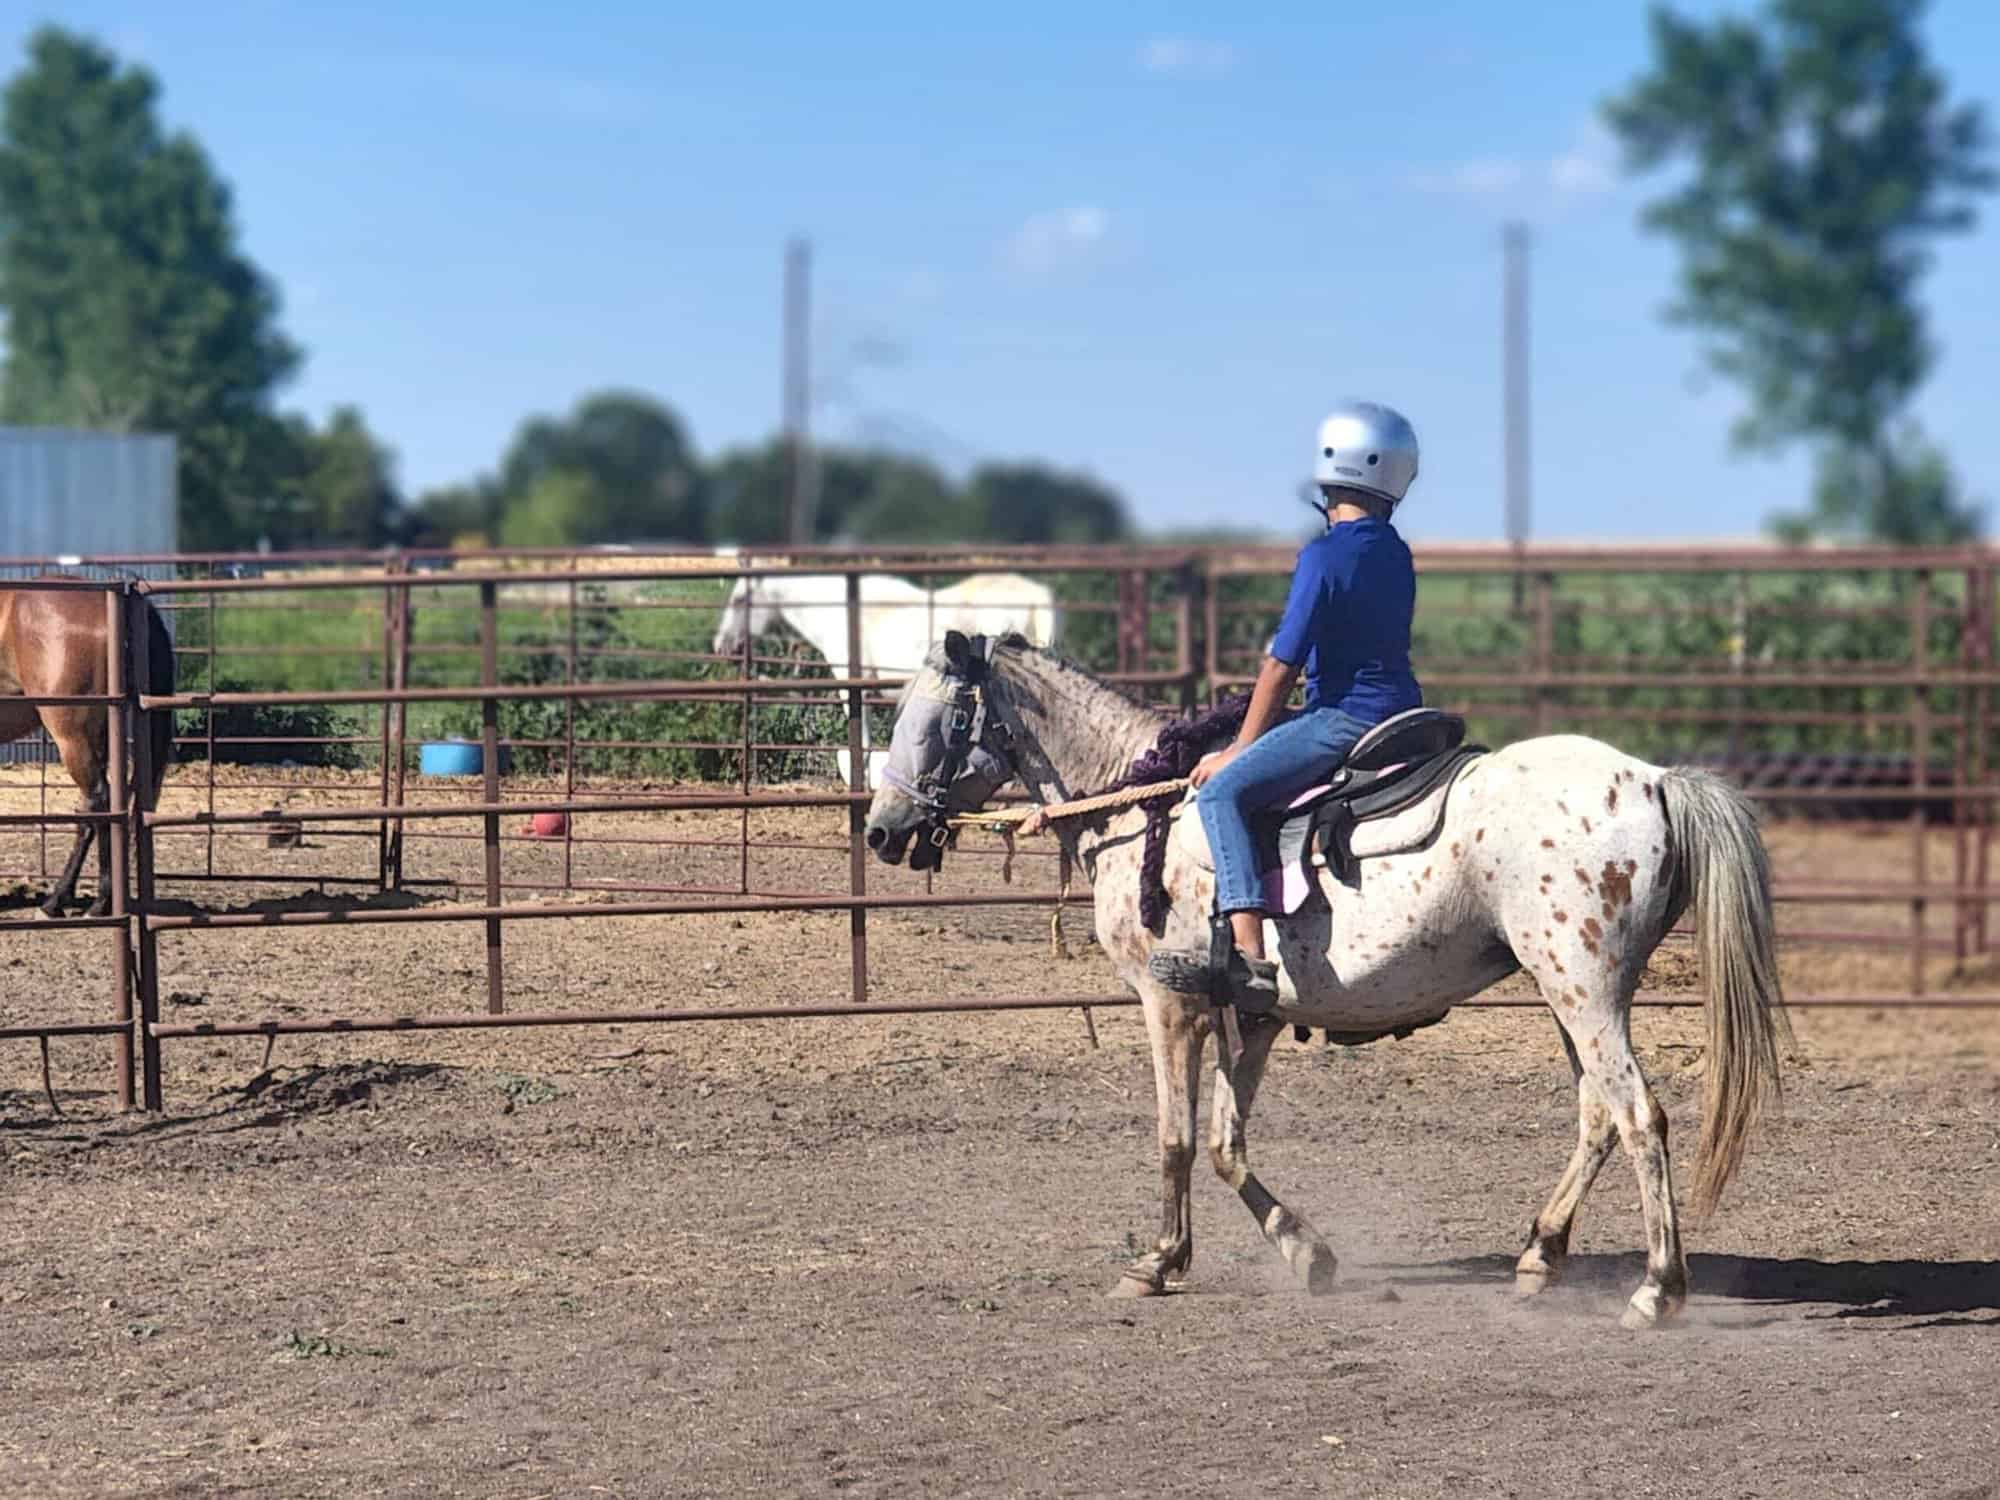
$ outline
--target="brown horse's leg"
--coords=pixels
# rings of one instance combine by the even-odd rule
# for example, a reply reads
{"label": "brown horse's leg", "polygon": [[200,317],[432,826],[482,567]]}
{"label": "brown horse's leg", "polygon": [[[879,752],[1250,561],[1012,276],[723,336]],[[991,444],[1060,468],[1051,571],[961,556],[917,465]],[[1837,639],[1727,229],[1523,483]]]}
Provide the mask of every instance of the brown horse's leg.
{"label": "brown horse's leg", "polygon": [[1162,1230],[1153,1247],[1132,1260],[1110,1293],[1115,1297],[1145,1297],[1165,1292],[1169,1277],[1186,1271],[1193,1254],[1190,1179],[1196,1144],[1199,1071],[1208,1023],[1200,1008],[1180,996],[1154,989],[1142,996],[1156,1078],[1162,1189]]}
{"label": "brown horse's leg", "polygon": [[[41,710],[43,721],[62,758],[63,763],[82,796],[80,811],[99,812],[109,804],[102,751],[106,724],[101,709],[51,707]],[[60,916],[73,898],[82,865],[97,832],[97,824],[86,822],[78,824],[75,842],[62,875],[41,908],[50,917]],[[108,906],[108,891],[101,888],[99,899]]]}

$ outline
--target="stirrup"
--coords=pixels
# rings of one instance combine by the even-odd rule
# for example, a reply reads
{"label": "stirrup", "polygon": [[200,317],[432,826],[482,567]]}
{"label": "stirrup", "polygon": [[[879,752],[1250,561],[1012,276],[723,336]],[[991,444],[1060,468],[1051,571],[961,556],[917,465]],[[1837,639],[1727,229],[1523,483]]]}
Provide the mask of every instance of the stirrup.
{"label": "stirrup", "polygon": [[1196,953],[1185,950],[1155,949],[1147,958],[1148,975],[1171,992],[1206,997],[1213,1005],[1234,1007],[1244,1018],[1259,1019],[1274,1015],[1279,1003],[1276,963],[1268,960],[1248,960],[1236,949],[1224,919],[1212,933],[1209,952]]}

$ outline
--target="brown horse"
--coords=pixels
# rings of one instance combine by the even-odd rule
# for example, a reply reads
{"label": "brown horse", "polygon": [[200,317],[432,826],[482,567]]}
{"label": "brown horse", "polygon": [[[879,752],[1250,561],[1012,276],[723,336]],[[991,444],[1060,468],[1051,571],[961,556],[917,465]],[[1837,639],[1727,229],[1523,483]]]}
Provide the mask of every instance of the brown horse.
{"label": "brown horse", "polygon": [[[0,589],[0,743],[22,738],[39,725],[46,728],[83,799],[82,811],[100,812],[108,808],[108,711],[105,705],[37,705],[12,699],[103,694],[109,692],[106,608],[102,592],[87,590]],[[140,714],[140,731],[150,736],[153,774],[150,786],[133,789],[147,811],[156,804],[172,748],[173,714],[165,711]],[[171,641],[155,605],[146,601],[150,678],[141,690],[171,694],[175,683],[175,660]],[[81,867],[100,825],[81,821],[66,868],[41,908],[50,917],[60,916],[74,896]],[[91,914],[102,915],[109,910],[109,860],[107,840],[97,839],[99,883]]]}

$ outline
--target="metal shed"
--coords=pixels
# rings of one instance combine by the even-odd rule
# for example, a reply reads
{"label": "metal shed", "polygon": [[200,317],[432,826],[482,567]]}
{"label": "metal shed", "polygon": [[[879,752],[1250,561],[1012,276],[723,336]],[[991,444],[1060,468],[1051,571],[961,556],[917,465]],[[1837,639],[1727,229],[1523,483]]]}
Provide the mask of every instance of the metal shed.
{"label": "metal shed", "polygon": [[[171,562],[104,564],[83,559],[166,557],[177,549],[176,442],[167,435],[0,426],[0,578],[32,576],[50,568],[87,577],[173,577]],[[0,746],[0,765],[30,763],[53,757],[41,734]]]}

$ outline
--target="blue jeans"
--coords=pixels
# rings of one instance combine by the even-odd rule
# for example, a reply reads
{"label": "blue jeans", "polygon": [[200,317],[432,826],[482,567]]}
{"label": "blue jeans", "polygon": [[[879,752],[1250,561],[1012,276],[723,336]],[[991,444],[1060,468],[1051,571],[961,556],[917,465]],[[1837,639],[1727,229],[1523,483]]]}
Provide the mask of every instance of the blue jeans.
{"label": "blue jeans", "polygon": [[1218,912],[1262,911],[1265,903],[1250,821],[1255,814],[1278,807],[1327,778],[1372,725],[1335,707],[1309,709],[1267,730],[1199,790],[1196,802],[1209,843],[1216,879]]}

